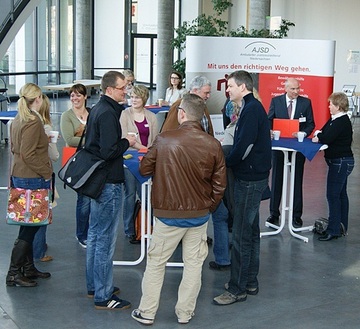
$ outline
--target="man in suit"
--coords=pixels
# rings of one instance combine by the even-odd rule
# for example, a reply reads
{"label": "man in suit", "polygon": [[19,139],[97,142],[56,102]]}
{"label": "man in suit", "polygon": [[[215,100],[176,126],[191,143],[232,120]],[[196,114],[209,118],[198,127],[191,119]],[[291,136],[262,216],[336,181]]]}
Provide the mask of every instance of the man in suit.
{"label": "man in suit", "polygon": [[[282,95],[273,98],[271,102],[268,117],[270,121],[270,126],[272,130],[274,118],[287,119],[294,119],[299,120],[299,131],[305,132],[306,136],[310,135],[314,129],[315,125],[313,115],[311,100],[305,97],[299,96],[300,88],[300,84],[298,80],[294,78],[288,78],[285,83],[285,89],[286,93]],[[282,151],[272,151],[272,184],[270,204],[270,215],[267,221],[278,226],[280,213],[279,209],[282,193],[284,155]],[[295,178],[293,212],[293,226],[297,228],[301,227],[303,223],[301,218],[303,209],[303,199],[302,188],[305,157],[298,151],[296,157]],[[289,155],[291,158],[291,151]]]}

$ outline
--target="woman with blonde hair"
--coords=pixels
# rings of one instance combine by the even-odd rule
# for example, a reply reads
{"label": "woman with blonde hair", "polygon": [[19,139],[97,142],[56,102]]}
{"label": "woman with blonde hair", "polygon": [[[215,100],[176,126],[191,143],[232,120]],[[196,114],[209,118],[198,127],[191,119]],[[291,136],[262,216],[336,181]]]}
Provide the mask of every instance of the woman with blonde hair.
{"label": "woman with blonde hair", "polygon": [[[10,129],[11,149],[13,156],[11,171],[11,183],[13,187],[31,189],[46,189],[50,188],[53,170],[50,158],[48,152],[49,141],[38,113],[43,101],[41,89],[35,84],[31,83],[27,83],[19,90],[18,113],[13,121]],[[33,279],[42,278],[50,278],[50,273],[38,271],[34,266],[33,257],[33,243],[34,237],[39,228],[35,226],[24,226],[20,225],[18,237],[15,241],[11,256],[10,265],[6,280],[7,286],[35,287],[38,283]]]}
{"label": "woman with blonde hair", "polygon": [[[122,133],[122,137],[124,138],[129,134],[135,134],[136,138],[136,142],[132,148],[137,150],[149,147],[152,143],[158,133],[158,127],[156,115],[144,107],[149,97],[149,90],[143,85],[137,85],[132,88],[131,99],[132,106],[123,111],[120,118]],[[126,235],[129,239],[130,243],[137,243],[135,236],[135,226],[133,218],[136,200],[136,192],[140,193],[141,190],[139,185],[135,178],[127,168],[125,168],[125,187],[124,210],[124,230]]]}
{"label": "woman with blonde hair", "polygon": [[312,141],[316,143],[320,142],[329,146],[324,151],[325,162],[328,166],[327,185],[326,197],[327,197],[329,213],[328,218],[328,226],[324,235],[319,237],[318,240],[323,241],[330,241],[339,237],[346,233],[348,229],[349,205],[349,200],[347,192],[347,180],[354,168],[355,161],[351,147],[353,140],[353,128],[349,117],[347,113],[349,108],[348,98],[345,93],[339,92],[334,92],[328,98],[331,117],[320,130],[315,131]]}

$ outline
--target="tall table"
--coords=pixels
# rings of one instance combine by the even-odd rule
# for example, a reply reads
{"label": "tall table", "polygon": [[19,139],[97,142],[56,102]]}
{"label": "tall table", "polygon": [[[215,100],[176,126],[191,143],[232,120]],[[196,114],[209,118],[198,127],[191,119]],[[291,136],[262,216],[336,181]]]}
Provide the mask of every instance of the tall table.
{"label": "tall table", "polygon": [[[320,150],[325,150],[328,146],[325,144],[313,143],[310,138],[305,138],[303,142],[299,142],[294,138],[281,138],[278,140],[272,140],[272,150],[282,151],[284,154],[283,177],[282,196],[281,207],[280,226],[275,225],[268,222],[265,223],[265,226],[275,229],[275,231],[264,232],[260,233],[260,236],[276,235],[281,232],[285,225],[286,219],[288,220],[288,227],[291,235],[308,243],[308,238],[297,233],[297,232],[312,231],[314,225],[300,228],[294,228],[292,224],[293,212],[293,204],[294,192],[295,176],[296,154],[297,152],[301,152],[310,162]],[[288,184],[288,179],[289,173],[290,171],[290,184]],[[289,159],[289,152],[292,152],[290,162]]]}
{"label": "tall table", "polygon": [[[140,159],[138,158],[144,155],[136,150],[127,150],[124,154],[124,156],[129,155],[133,156],[130,159],[124,160],[124,164],[141,184],[141,234],[140,255],[138,259],[134,261],[113,261],[113,265],[136,265],[141,263],[145,256],[146,252],[146,240],[151,238],[151,199],[151,177],[145,177],[140,174],[139,169],[139,165]],[[149,211],[145,212],[147,208]]]}
{"label": "tall table", "polygon": [[[134,261],[113,261],[113,265],[136,265],[142,262],[144,258],[146,253],[146,241],[151,239],[152,214],[151,207],[151,195],[152,179],[150,176],[146,177],[142,176],[139,171],[139,165],[140,159],[144,154],[134,150],[127,150],[124,154],[124,156],[131,154],[132,158],[124,160],[124,164],[141,184],[141,241],[140,246],[141,250],[140,255],[138,259]],[[184,262],[168,262],[166,266],[177,267],[182,267]],[[149,246],[148,242],[147,246]]]}

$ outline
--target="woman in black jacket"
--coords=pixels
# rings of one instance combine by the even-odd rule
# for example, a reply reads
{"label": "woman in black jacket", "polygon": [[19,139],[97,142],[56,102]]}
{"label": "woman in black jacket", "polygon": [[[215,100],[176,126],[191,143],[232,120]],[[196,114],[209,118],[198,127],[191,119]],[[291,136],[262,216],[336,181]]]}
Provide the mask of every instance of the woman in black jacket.
{"label": "woman in black jacket", "polygon": [[353,131],[350,119],[347,113],[349,105],[347,96],[343,93],[337,92],[330,95],[329,100],[329,106],[331,117],[320,131],[316,131],[312,140],[314,142],[318,142],[329,145],[324,152],[325,160],[328,166],[327,187],[327,198],[329,210],[329,224],[325,234],[318,239],[321,241],[329,241],[337,238],[341,236],[341,223],[347,232],[348,225],[349,201],[347,193],[347,179],[354,167],[354,158],[351,148]]}

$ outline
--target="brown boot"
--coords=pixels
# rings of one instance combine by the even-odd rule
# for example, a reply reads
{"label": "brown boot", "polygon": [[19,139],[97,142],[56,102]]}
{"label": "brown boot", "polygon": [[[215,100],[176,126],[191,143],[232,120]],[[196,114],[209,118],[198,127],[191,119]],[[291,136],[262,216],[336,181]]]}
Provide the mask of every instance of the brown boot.
{"label": "brown boot", "polygon": [[52,275],[48,272],[40,272],[34,265],[33,254],[33,250],[32,245],[29,245],[26,256],[26,261],[23,267],[23,272],[25,277],[29,279],[36,279],[41,278],[43,279],[48,278]]}
{"label": "brown boot", "polygon": [[26,241],[17,239],[14,244],[12,252],[10,265],[8,273],[6,279],[6,286],[10,286],[33,287],[37,285],[37,283],[26,277],[22,275],[22,268],[26,260],[26,255],[27,249],[29,244]]}

